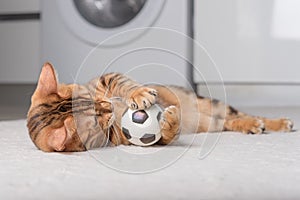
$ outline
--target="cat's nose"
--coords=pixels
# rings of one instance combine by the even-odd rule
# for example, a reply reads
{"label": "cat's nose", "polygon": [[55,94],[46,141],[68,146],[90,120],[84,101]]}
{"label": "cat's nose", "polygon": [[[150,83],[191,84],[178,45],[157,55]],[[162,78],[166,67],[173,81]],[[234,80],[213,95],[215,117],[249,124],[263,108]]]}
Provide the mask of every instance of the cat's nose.
{"label": "cat's nose", "polygon": [[111,113],[109,113],[105,115],[105,119],[108,121],[112,118],[113,114]]}

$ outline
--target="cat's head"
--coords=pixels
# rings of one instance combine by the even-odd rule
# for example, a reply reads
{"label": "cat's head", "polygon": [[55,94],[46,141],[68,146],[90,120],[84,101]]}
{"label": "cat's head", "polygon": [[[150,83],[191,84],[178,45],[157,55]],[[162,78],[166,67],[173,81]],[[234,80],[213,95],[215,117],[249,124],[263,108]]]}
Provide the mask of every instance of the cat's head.
{"label": "cat's head", "polygon": [[[91,99],[87,90],[84,86],[73,84],[67,85],[58,83],[57,77],[54,69],[51,64],[46,63],[42,69],[36,89],[31,99],[31,105],[27,117],[27,125],[30,136],[34,144],[40,149],[47,152],[58,151],[82,151],[86,150],[86,144],[88,140],[87,136],[81,136],[78,132],[79,127],[85,126],[86,131],[90,132],[86,134],[98,134],[100,130],[96,129],[99,126],[95,116],[96,114],[94,109],[95,105]],[[106,110],[110,111],[111,104],[109,102],[105,102]],[[98,104],[98,106],[102,106],[102,102]],[[97,130],[98,133],[93,133]],[[85,123],[80,125],[79,123]]]}

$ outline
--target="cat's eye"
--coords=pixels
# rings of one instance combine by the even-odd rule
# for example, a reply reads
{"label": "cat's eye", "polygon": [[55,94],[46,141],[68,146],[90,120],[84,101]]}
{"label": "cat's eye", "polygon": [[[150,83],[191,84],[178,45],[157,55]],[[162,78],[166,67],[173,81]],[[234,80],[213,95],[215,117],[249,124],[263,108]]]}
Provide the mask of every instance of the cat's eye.
{"label": "cat's eye", "polygon": [[63,106],[62,105],[59,109],[60,112],[67,112],[67,109]]}

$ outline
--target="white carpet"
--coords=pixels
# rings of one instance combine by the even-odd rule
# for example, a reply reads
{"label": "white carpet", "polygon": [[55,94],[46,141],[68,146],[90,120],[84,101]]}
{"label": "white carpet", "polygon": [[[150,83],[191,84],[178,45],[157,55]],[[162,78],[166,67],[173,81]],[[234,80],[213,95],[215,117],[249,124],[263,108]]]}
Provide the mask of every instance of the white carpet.
{"label": "white carpet", "polygon": [[[204,134],[183,136],[174,146],[145,148],[130,146],[121,146],[117,148],[99,149],[87,152],[66,154],[54,153],[43,153],[35,148],[28,137],[25,120],[0,122],[0,199],[300,199],[300,132],[286,133],[277,133],[261,135],[245,135],[237,133],[222,133],[215,148],[209,151],[218,137],[218,134]],[[245,109],[254,114],[262,114],[266,116],[289,116],[295,121],[296,127],[300,122],[300,108],[271,109]],[[205,158],[200,159],[200,154]],[[209,153],[206,157],[202,155]],[[205,140],[204,146],[201,146]]]}

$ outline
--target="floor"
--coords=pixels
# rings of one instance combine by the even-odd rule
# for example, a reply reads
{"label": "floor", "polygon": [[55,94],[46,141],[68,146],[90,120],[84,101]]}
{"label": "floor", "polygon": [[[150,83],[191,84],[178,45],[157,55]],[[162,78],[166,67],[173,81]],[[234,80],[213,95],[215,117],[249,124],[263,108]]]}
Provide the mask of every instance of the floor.
{"label": "floor", "polygon": [[[104,148],[81,153],[44,153],[36,149],[28,137],[25,120],[0,121],[0,199],[300,199],[300,131],[289,133],[276,133],[260,135],[245,135],[231,132],[210,134],[186,135],[182,137],[173,146],[161,147],[155,146],[146,148],[131,146],[120,146],[116,148]],[[300,122],[300,108],[292,107],[288,108],[247,108],[243,110],[255,114],[260,114],[271,117],[280,116],[288,116],[295,121],[295,130]]]}

